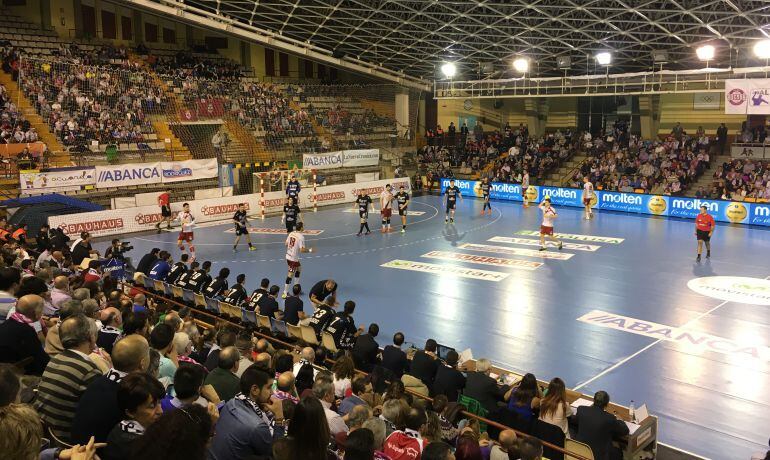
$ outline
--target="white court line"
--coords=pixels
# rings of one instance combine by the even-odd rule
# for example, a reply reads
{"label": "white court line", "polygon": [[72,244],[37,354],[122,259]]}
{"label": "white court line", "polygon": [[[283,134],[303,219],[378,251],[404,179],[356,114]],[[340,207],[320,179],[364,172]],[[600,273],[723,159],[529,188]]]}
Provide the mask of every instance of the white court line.
{"label": "white court line", "polygon": [[[576,391],[583,387],[584,387],[607,374],[611,372],[652,347],[665,340],[663,339],[658,339],[651,343],[629,356],[625,358],[591,378],[579,384],[572,389]],[[680,328],[684,329],[727,304],[731,302],[730,300],[726,300],[719,304],[682,325]],[[770,276],[766,276],[765,280],[770,279]]]}

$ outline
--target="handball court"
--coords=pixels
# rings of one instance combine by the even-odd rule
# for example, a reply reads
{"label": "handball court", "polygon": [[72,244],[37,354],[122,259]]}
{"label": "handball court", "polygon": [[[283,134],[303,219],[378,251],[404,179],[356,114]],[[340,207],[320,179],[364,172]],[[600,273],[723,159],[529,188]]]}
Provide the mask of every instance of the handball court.
{"label": "handball court", "polygon": [[[302,255],[301,283],[305,292],[319,279],[332,278],[339,282],[338,301],[356,300],[355,320],[358,324],[379,323],[381,331],[378,340],[381,346],[389,345],[393,332],[404,331],[408,342],[420,347],[428,337],[460,351],[470,348],[475,358],[489,357],[495,364],[521,373],[532,372],[542,381],[561,376],[569,387],[589,394],[606,389],[615,403],[644,405],[659,418],[658,441],[711,459],[745,458],[766,447],[770,420],[770,338],[770,308],[767,296],[726,299],[699,293],[687,287],[701,277],[751,277],[761,284],[770,274],[770,231],[757,228],[718,225],[712,241],[712,259],[695,264],[694,221],[600,212],[590,221],[583,220],[582,209],[557,207],[556,234],[571,234],[561,252],[552,247],[538,254],[539,209],[515,203],[493,202],[493,214],[480,216],[481,200],[469,199],[459,202],[455,225],[445,225],[442,200],[436,196],[412,197],[408,231],[401,235],[398,215],[393,215],[394,233],[381,235],[378,213],[370,215],[371,236],[356,237],[359,216],[348,206],[303,213],[307,243],[315,252]],[[226,266],[231,269],[230,283],[238,273],[245,273],[250,293],[264,276],[282,287],[286,273],[283,228],[278,217],[250,219],[250,227],[274,230],[251,234],[258,251],[248,252],[243,240],[237,253],[232,253],[232,223],[195,228],[196,259],[213,261],[213,273]],[[129,236],[135,247],[131,254],[135,263],[154,246],[171,251],[177,261],[176,231]],[[305,298],[306,314],[312,306]]]}

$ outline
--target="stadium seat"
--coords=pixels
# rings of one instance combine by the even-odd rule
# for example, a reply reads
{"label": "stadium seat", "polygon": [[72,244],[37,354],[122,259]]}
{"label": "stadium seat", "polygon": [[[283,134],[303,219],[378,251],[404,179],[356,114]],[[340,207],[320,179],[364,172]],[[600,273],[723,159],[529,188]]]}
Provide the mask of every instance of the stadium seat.
{"label": "stadium seat", "polygon": [[207,309],[207,303],[206,299],[202,294],[198,293],[194,293],[194,298],[195,306],[205,310]]}
{"label": "stadium seat", "polygon": [[290,337],[301,341],[303,340],[302,331],[300,326],[289,324],[287,322],[287,329]]}
{"label": "stadium seat", "polygon": [[195,294],[192,290],[182,289],[182,297],[185,302],[191,304],[195,302]]}
{"label": "stadium seat", "polygon": [[171,295],[176,299],[180,299],[181,301],[184,297],[184,293],[181,287],[176,286],[172,285],[166,285],[171,287]]}
{"label": "stadium seat", "polygon": [[242,309],[242,321],[247,323],[256,324],[257,324],[257,321],[256,312],[245,309]]}
{"label": "stadium seat", "polygon": [[162,295],[165,294],[165,283],[162,281],[157,280],[153,280],[153,287],[154,291]]}
{"label": "stadium seat", "polygon": [[256,314],[257,319],[257,323],[259,328],[269,330],[271,329],[270,318],[270,317],[263,315]]}
{"label": "stadium seat", "polygon": [[[562,448],[565,446],[565,435],[560,427],[543,421],[538,419],[533,422],[532,435],[546,442]],[[564,454],[561,452],[549,447],[544,446],[543,456],[551,460],[564,460]]]}
{"label": "stadium seat", "polygon": [[310,345],[316,346],[320,345],[315,333],[314,329],[310,326],[300,326],[302,339],[305,342]]}
{"label": "stadium seat", "polygon": [[216,314],[220,314],[220,307],[218,299],[206,298],[206,305],[207,303],[206,309]]}
{"label": "stadium seat", "polygon": [[322,332],[322,346],[330,352],[335,355],[340,351],[336,346],[333,336],[327,332]]}
{"label": "stadium seat", "polygon": [[145,288],[152,291],[154,288],[154,281],[153,279],[146,276],[145,276],[143,280],[143,285],[144,283]]}
{"label": "stadium seat", "polygon": [[568,460],[572,459],[577,460],[577,458],[568,454],[575,454],[590,460],[594,460],[594,455],[592,451],[591,447],[586,444],[570,439],[565,439],[565,449],[568,453],[564,458]]}
{"label": "stadium seat", "polygon": [[[481,417],[487,417],[488,413],[487,409],[484,408],[479,401],[475,399],[462,394],[458,398],[458,403],[464,405],[469,413],[477,415]],[[479,426],[481,432],[486,432],[488,426],[484,423],[480,423]]]}

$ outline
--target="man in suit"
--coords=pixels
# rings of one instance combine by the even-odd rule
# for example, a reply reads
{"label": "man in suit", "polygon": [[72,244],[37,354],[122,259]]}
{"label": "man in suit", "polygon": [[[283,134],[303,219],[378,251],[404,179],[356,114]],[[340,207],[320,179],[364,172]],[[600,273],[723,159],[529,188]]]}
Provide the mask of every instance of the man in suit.
{"label": "man in suit", "polygon": [[372,323],[368,329],[368,333],[359,335],[356,340],[352,350],[352,357],[357,368],[366,372],[371,372],[373,368],[379,361],[379,345],[375,339],[380,329],[376,323]]}
{"label": "man in suit", "polygon": [[433,382],[439,365],[439,361],[436,354],[437,346],[437,342],[433,339],[427,339],[424,350],[416,352],[411,362],[409,374],[421,380],[429,389],[432,394]]}
{"label": "man in suit", "polygon": [[125,414],[119,408],[117,398],[118,386],[123,377],[132,372],[146,372],[150,360],[149,345],[145,338],[137,334],[132,334],[120,340],[114,346],[111,356],[113,366],[106,375],[99,376],[91,382],[78,402],[72,426],[71,434],[73,443],[85,444],[93,434],[97,442],[105,442],[111,429],[124,418]]}
{"label": "man in suit", "polygon": [[23,362],[25,374],[41,375],[49,362],[49,357],[44,351],[38,331],[42,330],[40,319],[44,306],[44,300],[39,296],[30,294],[23,296],[16,302],[15,311],[7,320],[0,325],[0,362],[12,364]]}
{"label": "man in suit", "polygon": [[237,336],[235,332],[228,330],[222,330],[217,335],[216,341],[217,341],[216,345],[212,347],[207,356],[204,366],[209,372],[212,371],[218,367],[218,360],[221,349],[235,345]]}
{"label": "man in suit", "polygon": [[394,377],[400,379],[408,365],[408,361],[406,353],[401,348],[404,342],[405,338],[403,333],[397,332],[393,338],[393,345],[389,345],[385,347],[382,353],[382,360],[381,365],[392,373]]}
{"label": "man in suit", "polygon": [[595,460],[614,460],[622,458],[622,452],[611,444],[613,440],[630,434],[626,423],[605,411],[611,399],[606,391],[598,391],[594,397],[594,404],[590,406],[582,406],[577,409],[577,416],[578,431],[576,439],[589,445],[593,451]]}
{"label": "man in suit", "polygon": [[487,411],[492,412],[497,408],[497,403],[503,401],[504,389],[498,385],[494,378],[489,376],[489,369],[491,364],[489,360],[483,358],[476,361],[476,370],[473,372],[468,372],[466,384],[463,394],[478,401]]}
{"label": "man in suit", "polygon": [[460,393],[466,387],[466,377],[457,368],[459,357],[458,353],[454,350],[450,350],[447,354],[445,363],[438,366],[433,385],[433,393],[446,395],[450,402],[456,402]]}

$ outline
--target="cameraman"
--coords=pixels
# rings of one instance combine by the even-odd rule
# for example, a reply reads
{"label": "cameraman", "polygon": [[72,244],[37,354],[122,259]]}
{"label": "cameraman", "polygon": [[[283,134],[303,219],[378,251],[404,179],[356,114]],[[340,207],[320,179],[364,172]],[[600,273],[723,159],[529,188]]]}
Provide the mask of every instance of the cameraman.
{"label": "cameraman", "polygon": [[134,267],[132,266],[131,259],[125,256],[125,253],[133,249],[129,242],[122,242],[117,238],[112,240],[111,245],[105,252],[105,259],[115,259],[124,263],[131,271],[135,271]]}

